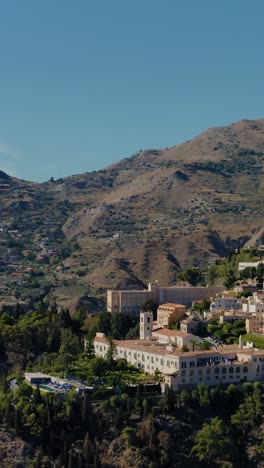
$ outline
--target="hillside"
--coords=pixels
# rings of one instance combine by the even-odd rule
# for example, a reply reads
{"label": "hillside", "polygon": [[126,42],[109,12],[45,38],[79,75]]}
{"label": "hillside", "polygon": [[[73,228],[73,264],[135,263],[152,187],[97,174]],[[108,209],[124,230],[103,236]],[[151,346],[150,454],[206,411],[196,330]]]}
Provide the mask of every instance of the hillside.
{"label": "hillside", "polygon": [[[39,184],[20,181],[0,172],[1,227],[18,230],[22,235],[24,250],[28,248],[34,261],[36,248],[41,255],[40,244],[45,237],[54,253],[50,266],[61,295],[76,282],[80,285],[79,298],[87,289],[87,284],[96,287],[113,287],[126,277],[139,279],[144,282],[157,278],[163,285],[175,283],[175,274],[181,267],[189,265],[204,265],[216,258],[227,254],[232,249],[242,245],[264,227],[263,180],[264,154],[264,119],[251,121],[245,120],[226,127],[210,129],[188,142],[162,150],[153,149],[141,151],[102,170]],[[57,267],[61,265],[61,253],[64,261],[62,274]]]}
{"label": "hillside", "polygon": [[243,121],[228,127],[210,129],[189,142],[164,150],[152,150],[144,151],[96,173],[73,177],[64,182],[72,186],[71,200],[75,201],[80,196],[81,190],[77,190],[77,184],[82,184],[82,196],[86,198],[84,207],[66,222],[63,229],[68,239],[77,238],[88,260],[88,277],[97,284],[115,285],[122,275],[132,274],[143,280],[159,278],[162,283],[172,283],[175,279],[175,273],[180,266],[204,263],[218,256],[226,255],[229,250],[242,244],[251,237],[253,232],[264,225],[263,187],[264,137],[264,120],[257,121]]}

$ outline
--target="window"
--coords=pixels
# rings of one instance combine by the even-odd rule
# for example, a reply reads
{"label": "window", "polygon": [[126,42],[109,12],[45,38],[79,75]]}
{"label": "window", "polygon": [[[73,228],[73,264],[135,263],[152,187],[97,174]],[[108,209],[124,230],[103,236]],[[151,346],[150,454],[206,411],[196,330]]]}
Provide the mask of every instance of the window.
{"label": "window", "polygon": [[195,367],[195,362],[194,361],[190,361],[190,367]]}
{"label": "window", "polygon": [[243,373],[247,373],[248,372],[248,368],[247,367],[243,367]]}
{"label": "window", "polygon": [[236,367],[236,373],[240,373],[241,370],[240,367]]}
{"label": "window", "polygon": [[182,370],[181,373],[182,377],[185,376],[186,376],[186,370]]}
{"label": "window", "polygon": [[233,367],[230,367],[229,370],[229,374],[233,374],[234,370]]}
{"label": "window", "polygon": [[190,376],[194,376],[194,370],[190,370]]}
{"label": "window", "polygon": [[222,369],[222,374],[226,374],[227,369],[224,367]]}
{"label": "window", "polygon": [[220,370],[217,366],[215,369],[215,374],[219,374],[220,372]]}
{"label": "window", "polygon": [[187,367],[187,363],[186,362],[182,362],[181,364],[181,368],[186,368]]}
{"label": "window", "polygon": [[147,323],[150,323],[150,317],[147,317]]}

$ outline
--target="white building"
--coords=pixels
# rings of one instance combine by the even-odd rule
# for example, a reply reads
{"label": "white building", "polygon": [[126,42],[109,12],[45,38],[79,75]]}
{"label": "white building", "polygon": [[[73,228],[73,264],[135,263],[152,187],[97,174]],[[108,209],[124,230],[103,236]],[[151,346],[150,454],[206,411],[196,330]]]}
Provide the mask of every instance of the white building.
{"label": "white building", "polygon": [[239,262],[238,265],[238,269],[239,271],[243,271],[246,268],[253,268],[251,267],[257,268],[258,265],[264,263],[263,261],[257,261],[255,262]]}
{"label": "white building", "polygon": [[[200,383],[210,386],[218,384],[223,384],[238,383],[247,381],[264,380],[264,350],[258,350],[242,348],[241,343],[240,345],[227,345],[217,349],[207,351],[183,352],[179,349],[175,348],[171,345],[165,345],[149,340],[114,340],[115,350],[114,359],[125,359],[130,363],[150,374],[154,374],[156,370],[160,371],[164,377],[164,381],[176,391],[184,389],[190,389],[196,386]],[[97,356],[106,357],[110,344],[106,337],[102,334],[97,334],[94,340],[95,353]]]}
{"label": "white building", "polygon": [[157,339],[160,344],[172,345],[177,347],[178,348],[182,348],[183,346],[192,347],[190,346],[192,342],[192,341],[196,341],[197,337],[189,333],[181,332],[183,331],[173,330],[160,328],[155,330],[152,333],[152,337]]}
{"label": "white building", "polygon": [[153,312],[140,312],[140,340],[157,340],[161,344],[170,344],[181,348],[184,346],[188,346],[192,341],[196,339],[194,335],[180,331],[174,330],[169,329],[158,326],[155,328],[153,328]]}
{"label": "white building", "polygon": [[235,310],[239,310],[241,307],[241,300],[236,298],[230,297],[217,297],[211,302],[210,307],[210,311],[215,312],[221,310],[231,310],[231,309]]}

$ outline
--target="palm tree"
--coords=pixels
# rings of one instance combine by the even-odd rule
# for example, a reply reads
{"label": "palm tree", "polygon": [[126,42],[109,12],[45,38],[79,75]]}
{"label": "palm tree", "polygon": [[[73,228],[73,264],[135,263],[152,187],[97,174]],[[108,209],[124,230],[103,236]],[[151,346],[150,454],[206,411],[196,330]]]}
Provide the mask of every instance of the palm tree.
{"label": "palm tree", "polygon": [[196,339],[192,339],[191,341],[190,339],[190,343],[192,346],[192,351],[194,351],[195,347],[197,344],[197,340]]}

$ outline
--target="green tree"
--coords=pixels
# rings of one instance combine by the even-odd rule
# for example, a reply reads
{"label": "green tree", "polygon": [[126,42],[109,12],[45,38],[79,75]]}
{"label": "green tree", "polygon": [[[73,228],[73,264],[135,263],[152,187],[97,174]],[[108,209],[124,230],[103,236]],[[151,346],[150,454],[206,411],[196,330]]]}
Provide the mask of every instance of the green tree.
{"label": "green tree", "polygon": [[127,445],[129,446],[133,446],[136,445],[137,441],[136,430],[133,428],[129,426],[127,426],[123,429],[122,433],[122,437]]}
{"label": "green tree", "polygon": [[228,289],[231,289],[234,285],[237,280],[237,279],[233,271],[234,270],[230,270],[226,275],[224,278],[223,282],[225,287]]}
{"label": "green tree", "polygon": [[113,363],[115,355],[116,349],[115,343],[111,337],[110,338],[109,336],[108,341],[109,346],[106,355],[106,359],[111,363]]}
{"label": "green tree", "polygon": [[174,407],[175,402],[174,399],[174,394],[172,388],[167,385],[165,387],[164,399],[162,401],[162,406],[165,412],[169,413]]}
{"label": "green tree", "polygon": [[61,332],[61,339],[60,337],[61,344],[59,349],[59,353],[62,354],[70,354],[74,355],[79,353],[81,351],[79,341],[77,336],[73,334],[73,332],[69,329],[62,329]]}
{"label": "green tree", "polygon": [[199,283],[203,281],[203,276],[200,270],[197,269],[192,267],[189,267],[185,269],[180,271],[177,275],[177,280],[187,282],[193,286],[195,286]]}
{"label": "green tree", "polygon": [[95,355],[94,345],[93,343],[93,339],[90,337],[88,337],[86,341],[85,348],[85,352],[88,358],[88,359],[92,359]]}
{"label": "green tree", "polygon": [[212,346],[210,342],[206,340],[204,340],[199,346],[198,348],[200,351],[207,350],[211,349]]}
{"label": "green tree", "polygon": [[228,437],[227,433],[227,429],[224,424],[222,420],[217,417],[214,417],[209,424],[205,423],[202,428],[197,434],[194,445],[192,450],[192,454],[196,455],[200,462],[205,462],[209,465],[213,465],[216,461],[220,459],[222,460],[226,458],[230,452],[231,441]]}
{"label": "green tree", "polygon": [[190,339],[190,343],[192,347],[192,348],[193,353],[197,344],[198,343],[196,339],[192,339],[191,341]]}
{"label": "green tree", "polygon": [[158,304],[154,301],[151,299],[148,300],[142,304],[141,309],[143,312],[147,312],[149,311],[153,312],[153,317],[155,321],[157,317],[157,314]]}
{"label": "green tree", "polygon": [[84,438],[83,445],[82,453],[85,464],[85,466],[88,466],[90,457],[91,449],[91,444],[88,432],[87,432]]}

